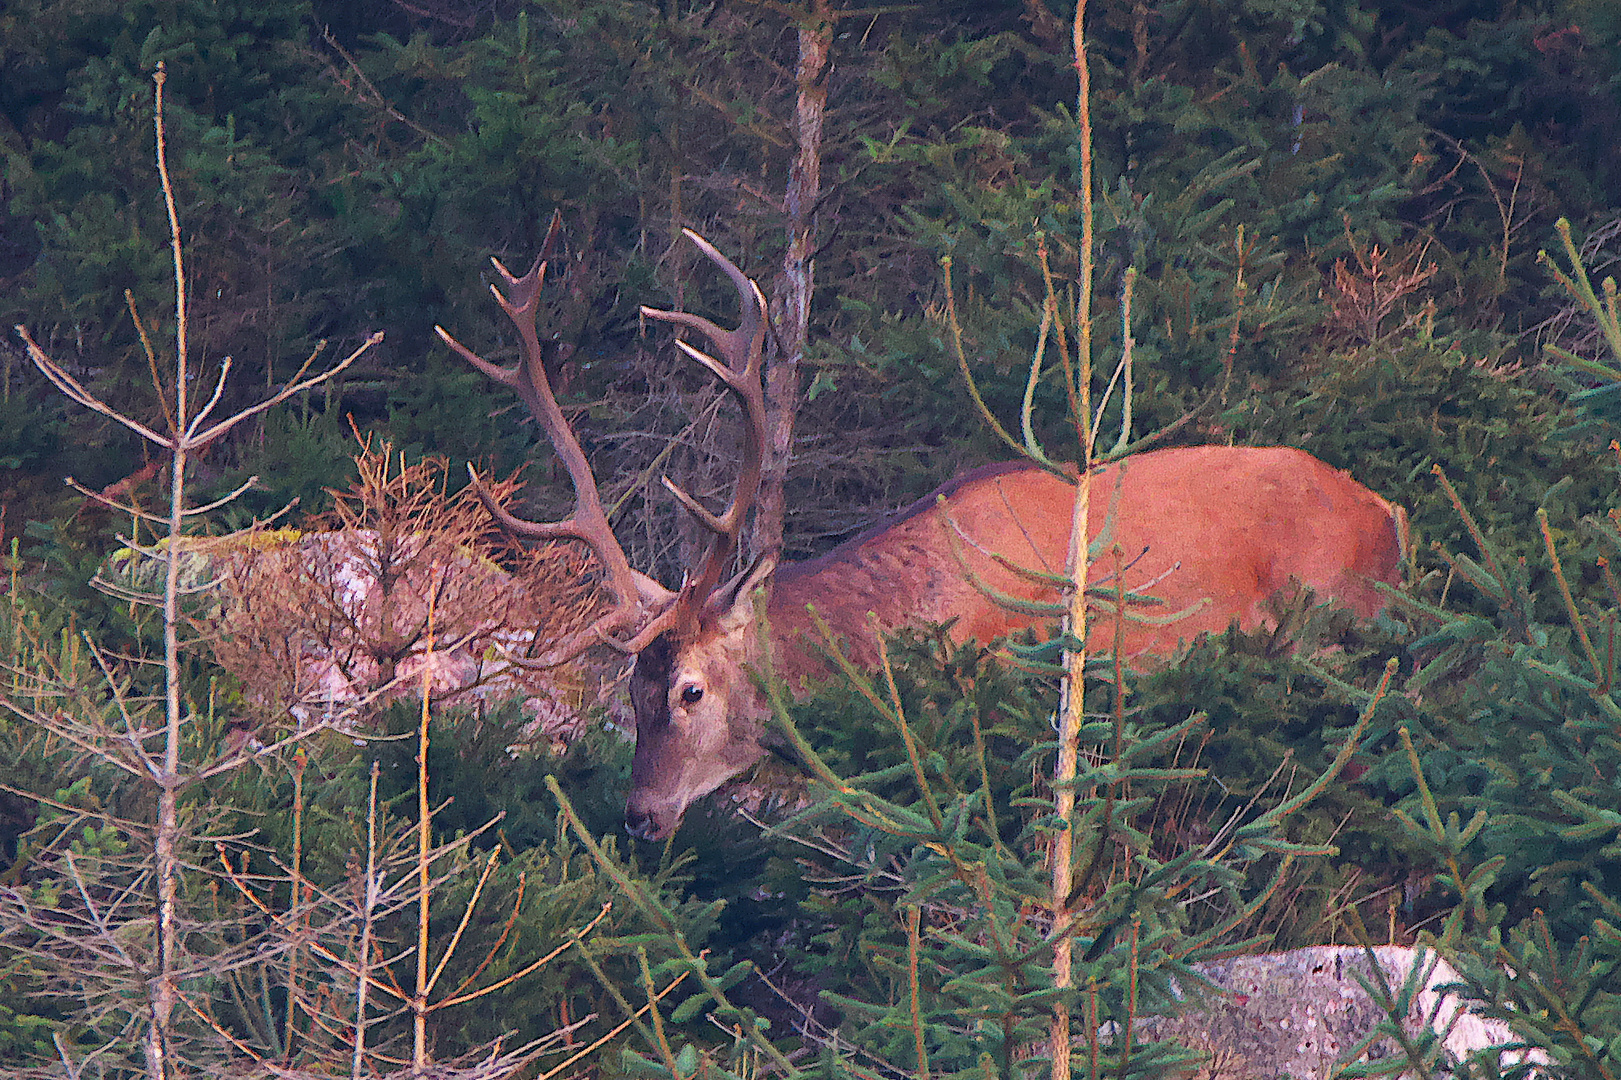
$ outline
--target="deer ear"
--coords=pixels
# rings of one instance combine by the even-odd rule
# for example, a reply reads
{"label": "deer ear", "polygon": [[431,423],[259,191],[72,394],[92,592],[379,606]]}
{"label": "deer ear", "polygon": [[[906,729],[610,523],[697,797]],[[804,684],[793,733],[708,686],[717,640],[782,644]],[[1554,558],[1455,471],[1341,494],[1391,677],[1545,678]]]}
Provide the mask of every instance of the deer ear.
{"label": "deer ear", "polygon": [[745,569],[713,593],[708,606],[717,616],[720,628],[727,633],[747,625],[754,617],[754,594],[761,589],[768,589],[777,564],[777,554],[773,551],[759,556]]}

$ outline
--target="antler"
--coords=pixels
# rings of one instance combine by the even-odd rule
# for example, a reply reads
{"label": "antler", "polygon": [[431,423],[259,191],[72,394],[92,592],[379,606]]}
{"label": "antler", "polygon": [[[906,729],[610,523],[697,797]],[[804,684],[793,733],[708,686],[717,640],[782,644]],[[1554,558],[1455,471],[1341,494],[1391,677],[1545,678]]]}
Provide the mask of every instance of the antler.
{"label": "antler", "polygon": [[764,396],[760,373],[766,314],[765,300],[757,285],[706,241],[688,229],[683,232],[732,279],[742,298],[743,313],[738,329],[725,332],[706,319],[691,314],[643,308],[643,314],[696,329],[709,338],[725,364],[681,341],[678,345],[740,397],[745,413],[744,460],[730,505],[722,515],[714,515],[666,477],[663,482],[682,505],[715,534],[699,571],[676,594],[631,566],[609,523],[590,465],[550,386],[535,320],[548,262],[560,231],[560,215],[554,214],[546,239],[530,271],[519,279],[498,260],[491,260],[508,285],[506,295],[493,284],[490,290],[519,333],[520,362],[512,369],[487,362],[436,325],[434,330],[449,347],[482,373],[516,392],[542,427],[568,471],[575,491],[573,514],[558,522],[535,522],[517,518],[492,495],[470,465],[469,472],[474,489],[495,521],[514,536],[536,540],[575,540],[585,543],[602,564],[615,607],[592,625],[569,636],[542,657],[525,661],[525,666],[548,667],[566,663],[596,643],[607,644],[626,653],[639,652],[666,630],[694,618],[723,574],[760,483],[764,448]]}
{"label": "antler", "polygon": [[757,284],[725,256],[690,228],[682,233],[727,274],[738,291],[742,308],[739,326],[727,332],[699,315],[641,307],[642,315],[695,329],[707,337],[725,363],[679,340],[676,345],[719,378],[736,395],[744,413],[744,445],[741,465],[728,508],[717,517],[667,477],[662,478],[665,487],[694,517],[714,534],[699,572],[684,584],[677,603],[669,613],[671,625],[685,625],[695,619],[721,578],[735,550],[744,521],[755,500],[762,477],[766,424],[761,366],[767,317],[766,302]]}
{"label": "antler", "polygon": [[[632,568],[610,525],[590,465],[551,388],[536,325],[538,303],[549,260],[560,231],[561,214],[554,214],[546,239],[529,273],[517,278],[496,258],[492,262],[507,284],[507,295],[493,284],[490,290],[517,330],[521,357],[515,368],[505,368],[485,361],[439,326],[434,329],[444,342],[475,368],[516,393],[542,427],[568,471],[575,491],[575,506],[569,518],[555,522],[533,522],[516,517],[495,499],[470,464],[469,472],[474,489],[495,521],[513,535],[532,540],[576,540],[585,543],[602,565],[615,607],[589,627],[568,636],[548,653],[528,662],[542,668],[568,662],[594,644],[606,643],[630,652],[640,629],[672,606],[677,594]],[[632,641],[620,641],[627,629],[633,636]]]}

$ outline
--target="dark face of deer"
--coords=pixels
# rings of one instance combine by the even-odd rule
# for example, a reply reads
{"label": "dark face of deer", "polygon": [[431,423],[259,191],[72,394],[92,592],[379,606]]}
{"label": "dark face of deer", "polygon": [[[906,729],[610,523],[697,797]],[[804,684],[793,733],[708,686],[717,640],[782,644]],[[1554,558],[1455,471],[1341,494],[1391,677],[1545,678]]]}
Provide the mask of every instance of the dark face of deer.
{"label": "dark face of deer", "polygon": [[629,685],[638,729],[625,815],[626,830],[640,839],[663,840],[676,829],[687,806],[756,763],[764,754],[759,742],[769,711],[749,673],[758,651],[751,586],[764,579],[757,570],[741,587],[724,594],[691,632],[663,634],[638,654]]}

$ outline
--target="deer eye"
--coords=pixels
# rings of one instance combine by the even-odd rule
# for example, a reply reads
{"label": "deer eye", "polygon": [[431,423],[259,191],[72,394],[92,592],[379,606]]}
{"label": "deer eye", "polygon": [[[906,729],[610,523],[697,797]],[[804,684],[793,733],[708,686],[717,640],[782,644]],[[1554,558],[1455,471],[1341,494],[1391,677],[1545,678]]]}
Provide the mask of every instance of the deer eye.
{"label": "deer eye", "polygon": [[681,690],[681,699],[683,704],[690,705],[694,704],[701,700],[704,694],[704,690],[701,686],[689,684]]}

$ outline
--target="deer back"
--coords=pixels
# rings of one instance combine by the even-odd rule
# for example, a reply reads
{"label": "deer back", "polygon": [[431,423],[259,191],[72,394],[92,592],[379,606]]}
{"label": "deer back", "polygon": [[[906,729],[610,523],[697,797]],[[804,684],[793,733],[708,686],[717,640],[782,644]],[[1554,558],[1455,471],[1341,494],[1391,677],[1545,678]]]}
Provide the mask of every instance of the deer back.
{"label": "deer back", "polygon": [[[1088,579],[1096,589],[1114,591],[1117,546],[1123,588],[1157,600],[1153,606],[1132,606],[1122,629],[1125,656],[1166,655],[1201,633],[1224,630],[1234,620],[1247,631],[1267,624],[1267,601],[1295,580],[1369,618],[1385,604],[1378,583],[1398,584],[1406,530],[1404,513],[1341,471],[1293,447],[1200,446],[1146,452],[1100,469],[1091,481],[1089,537],[1097,551]],[[806,645],[809,604],[868,662],[876,658],[873,628],[886,633],[902,626],[951,621],[954,639],[986,641],[1013,631],[1052,622],[1054,617],[1009,606],[1001,596],[1034,604],[1058,602],[1061,593],[1049,579],[1064,575],[1076,489],[1073,482],[1032,466],[1002,463],[966,473],[892,518],[816,559],[781,567],[777,573],[769,607],[779,666],[792,677],[815,673],[818,653]],[[1107,637],[1093,636],[1096,647],[1112,646],[1112,619]]]}

